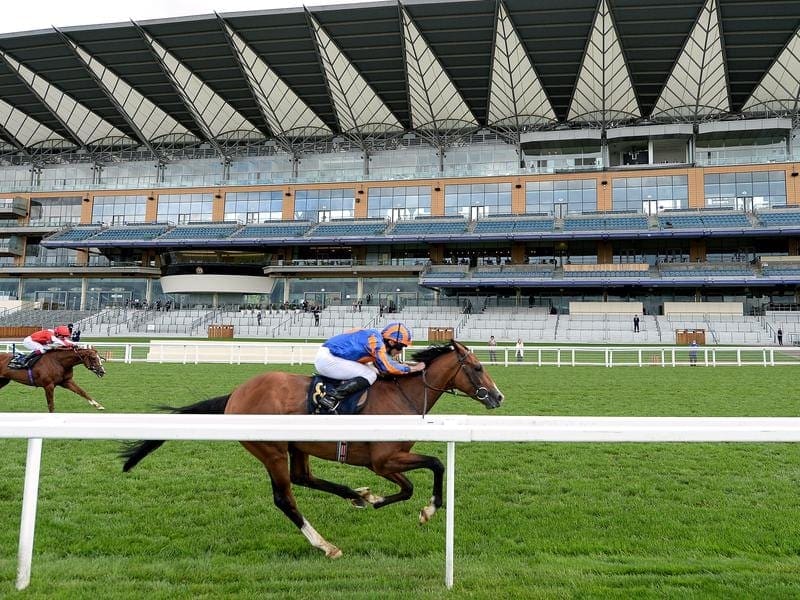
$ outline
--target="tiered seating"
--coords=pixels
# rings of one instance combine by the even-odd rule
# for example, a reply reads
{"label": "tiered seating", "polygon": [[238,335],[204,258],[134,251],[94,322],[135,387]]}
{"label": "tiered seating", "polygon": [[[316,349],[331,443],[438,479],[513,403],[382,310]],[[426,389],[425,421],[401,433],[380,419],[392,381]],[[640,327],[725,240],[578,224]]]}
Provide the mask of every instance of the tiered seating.
{"label": "tiered seating", "polygon": [[682,213],[674,214],[668,212],[658,215],[659,228],[663,229],[706,229],[729,228],[751,228],[752,224],[746,215],[742,212],[735,212],[734,211],[721,213],[703,213],[699,212],[691,214]]}
{"label": "tiered seating", "polygon": [[169,225],[161,224],[162,225],[142,226],[128,226],[110,227],[102,231],[92,238],[91,242],[96,242],[146,240],[151,240],[162,235],[169,229]]}
{"label": "tiered seating", "polygon": [[626,230],[647,229],[648,225],[647,215],[641,214],[615,215],[604,214],[588,216],[569,216],[564,219],[564,230]]}
{"label": "tiered seating", "polygon": [[521,216],[512,218],[485,218],[478,221],[473,230],[475,234],[502,233],[552,231],[555,220],[551,217],[527,217]]}
{"label": "tiered seating", "polygon": [[474,271],[473,278],[496,279],[504,279],[551,278],[553,274],[554,268],[552,265],[515,265],[513,266],[491,267],[482,267]]}
{"label": "tiered seating", "polygon": [[448,265],[432,265],[428,271],[422,274],[422,279],[430,278],[437,279],[460,279],[466,277],[468,274],[468,266]]}
{"label": "tiered seating", "polygon": [[762,268],[761,266],[762,275],[769,277],[787,277],[800,276],[800,262],[793,263],[789,262],[781,263],[770,263],[768,258],[762,259]]}
{"label": "tiered seating", "polygon": [[564,265],[564,277],[585,277],[589,278],[596,277],[646,277],[649,273],[649,265],[645,263],[614,264]]}
{"label": "tiered seating", "polygon": [[96,226],[87,227],[83,226],[78,226],[55,234],[49,238],[50,240],[69,241],[82,241],[94,235],[100,231],[100,227]]}
{"label": "tiered seating", "polygon": [[399,221],[389,233],[391,235],[444,235],[465,233],[467,229],[467,223],[463,218],[446,220],[438,219],[417,219],[410,221]]}
{"label": "tiered seating", "polygon": [[350,220],[336,220],[329,222],[321,223],[310,232],[310,237],[346,237],[350,236],[359,237],[367,237],[371,236],[382,235],[386,227],[386,221],[382,219],[372,219],[367,221],[363,220],[358,221]]}
{"label": "tiered seating", "polygon": [[310,227],[311,223],[307,221],[278,221],[267,223],[247,225],[238,231],[234,233],[231,237],[238,239],[241,238],[256,239],[267,238],[284,238],[299,237],[303,236]]}
{"label": "tiered seating", "polygon": [[236,231],[239,226],[234,224],[209,224],[207,225],[180,225],[164,234],[160,239],[167,240],[171,239],[175,240],[196,239],[220,239],[229,237]]}
{"label": "tiered seating", "polygon": [[800,211],[796,210],[783,211],[777,210],[760,212],[758,216],[758,220],[762,226],[769,227],[796,226],[800,226]]}
{"label": "tiered seating", "polygon": [[685,265],[671,264],[663,264],[658,268],[662,277],[749,277],[755,275],[754,271],[746,264],[738,263],[693,263]]}

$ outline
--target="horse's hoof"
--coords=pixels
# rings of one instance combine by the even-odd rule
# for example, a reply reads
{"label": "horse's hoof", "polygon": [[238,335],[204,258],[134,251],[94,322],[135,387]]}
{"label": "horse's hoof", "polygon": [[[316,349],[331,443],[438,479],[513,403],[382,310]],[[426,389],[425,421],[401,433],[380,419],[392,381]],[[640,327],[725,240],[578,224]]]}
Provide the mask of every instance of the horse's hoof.
{"label": "horse's hoof", "polygon": [[368,503],[362,498],[358,498],[360,499],[351,499],[351,502],[353,506],[359,509],[365,509]]}
{"label": "horse's hoof", "polygon": [[105,408],[105,407],[101,405],[97,405],[99,406],[95,407],[96,409],[101,411],[106,409]]}
{"label": "horse's hoof", "polygon": [[326,557],[332,559],[337,559],[342,557],[342,552],[338,547],[333,546],[326,550]]}
{"label": "horse's hoof", "polygon": [[372,494],[369,487],[363,487],[353,490],[359,494],[364,501],[371,505],[381,502],[384,499],[380,496]]}
{"label": "horse's hoof", "polygon": [[429,505],[421,509],[419,517],[420,524],[423,525],[429,522],[432,517],[436,511],[436,507]]}

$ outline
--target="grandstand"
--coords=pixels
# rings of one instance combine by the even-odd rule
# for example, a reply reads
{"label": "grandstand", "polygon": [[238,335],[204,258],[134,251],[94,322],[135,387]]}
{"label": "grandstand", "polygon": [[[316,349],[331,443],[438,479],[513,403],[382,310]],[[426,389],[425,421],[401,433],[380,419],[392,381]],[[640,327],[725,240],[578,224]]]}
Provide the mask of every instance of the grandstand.
{"label": "grandstand", "polygon": [[[228,14],[6,34],[0,47],[0,297],[61,309],[103,311],[94,324],[101,330],[138,335],[153,331],[197,335],[223,306],[257,306],[263,311],[261,326],[241,317],[234,321],[243,335],[309,337],[330,327],[266,317],[267,306],[321,306],[337,327],[350,323],[332,311],[354,304],[439,307],[481,306],[459,326],[482,340],[493,312],[555,306],[558,314],[519,323],[533,338],[561,342],[569,337],[629,341],[611,318],[570,318],[569,305],[581,301],[629,302],[647,309],[640,342],[657,335],[666,302],[742,302],[744,316],[764,319],[767,309],[799,307],[800,265],[800,133],[796,98],[783,91],[800,88],[792,47],[799,35],[800,5],[778,1],[691,0],[675,5],[564,1],[555,13],[545,5],[487,0],[409,1]],[[718,339],[770,338],[769,330],[720,323]],[[160,303],[196,313],[137,316],[126,324],[119,312]],[[599,66],[590,50],[597,47],[617,49]],[[372,31],[369,50],[351,30]]]}

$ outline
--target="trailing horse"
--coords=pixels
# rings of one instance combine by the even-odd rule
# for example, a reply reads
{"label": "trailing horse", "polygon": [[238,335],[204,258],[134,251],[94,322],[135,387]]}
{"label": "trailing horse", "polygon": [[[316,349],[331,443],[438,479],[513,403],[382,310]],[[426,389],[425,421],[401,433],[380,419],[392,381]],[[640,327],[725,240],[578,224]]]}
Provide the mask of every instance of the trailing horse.
{"label": "trailing horse", "polygon": [[[334,494],[349,500],[359,507],[371,505],[376,509],[412,497],[413,485],[403,473],[420,468],[429,469],[433,475],[433,493],[429,504],[422,508],[419,518],[425,524],[442,505],[444,467],[438,458],[410,452],[414,442],[366,442],[348,443],[344,453],[341,442],[260,442],[242,441],[242,445],[265,465],[271,482],[274,502],[301,531],[310,543],[331,558],[341,557],[341,550],[324,539],[303,516],[298,509],[290,486],[294,484]],[[379,380],[369,389],[367,402],[362,414],[385,415],[425,414],[444,392],[459,390],[492,410],[501,404],[503,395],[475,356],[463,344],[454,341],[445,345],[431,347],[414,354],[413,359],[427,363],[427,369],[419,375]],[[180,408],[169,408],[176,414],[307,414],[306,397],[310,382],[309,377],[281,372],[269,372],[255,376],[238,387],[230,395],[217,397]],[[344,485],[316,478],[311,473],[309,456],[365,467],[398,486],[400,491],[385,497],[375,495],[367,488],[352,489]],[[122,469],[127,472],[146,456],[160,447],[165,441],[145,440],[130,445],[121,454],[126,460]],[[335,416],[330,425],[335,428]]]}
{"label": "trailing horse", "polygon": [[30,368],[9,368],[8,364],[15,356],[10,353],[0,353],[0,389],[12,381],[29,386],[44,388],[49,412],[54,412],[54,390],[56,386],[65,388],[86,399],[90,405],[99,410],[104,410],[103,406],[88,395],[73,379],[73,367],[81,364],[101,378],[106,372],[102,364],[102,360],[95,349],[74,346],[66,348],[53,349],[41,356]]}

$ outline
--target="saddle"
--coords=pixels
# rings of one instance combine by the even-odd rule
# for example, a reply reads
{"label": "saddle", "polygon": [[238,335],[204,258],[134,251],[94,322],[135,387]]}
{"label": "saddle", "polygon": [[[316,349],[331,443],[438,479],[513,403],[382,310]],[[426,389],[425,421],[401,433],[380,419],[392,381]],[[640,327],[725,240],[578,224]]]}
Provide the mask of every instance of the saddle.
{"label": "saddle", "polygon": [[333,379],[316,374],[312,374],[311,381],[307,394],[307,410],[309,414],[338,414],[351,415],[360,413],[366,404],[366,400],[369,389],[360,391],[350,395],[341,401],[335,410],[331,411],[319,403],[319,399],[323,398],[329,391],[333,391],[341,384],[343,380]]}
{"label": "saddle", "polygon": [[26,359],[30,355],[23,353],[16,353],[10,361],[8,362],[7,367],[11,369],[28,369],[33,367],[45,354],[35,354],[27,360]]}

